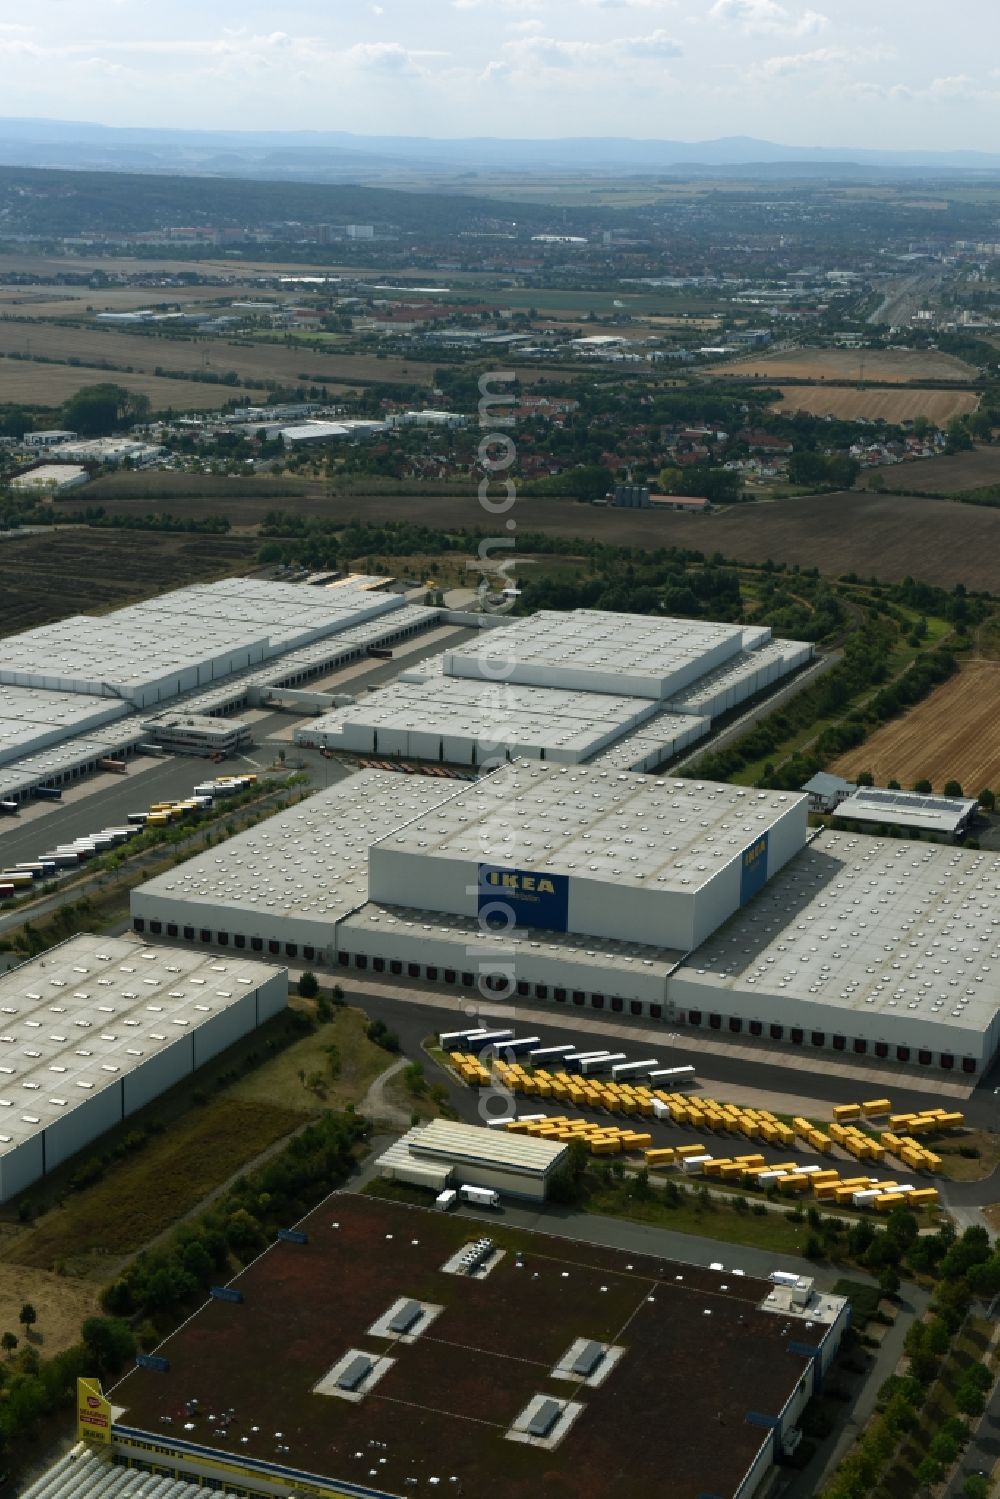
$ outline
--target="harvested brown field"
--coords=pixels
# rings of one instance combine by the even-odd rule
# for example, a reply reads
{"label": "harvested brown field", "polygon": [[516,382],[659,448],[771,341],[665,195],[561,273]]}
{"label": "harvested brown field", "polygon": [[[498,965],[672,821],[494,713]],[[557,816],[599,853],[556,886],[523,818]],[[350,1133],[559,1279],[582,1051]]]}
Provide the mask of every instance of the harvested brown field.
{"label": "harvested brown field", "polygon": [[929,492],[952,494],[1000,483],[1000,444],[990,446],[981,446],[974,451],[942,456],[895,465],[889,465],[867,471],[860,482],[870,485],[875,476],[880,476],[887,488],[916,494]]}
{"label": "harvested brown field", "polygon": [[[307,347],[291,347],[278,340],[233,340],[210,336],[161,334],[85,324],[70,326],[0,319],[0,353],[79,359],[84,366],[105,362],[151,375],[157,367],[174,371],[204,371],[220,375],[233,371],[251,385],[280,381],[291,385],[303,383],[303,375],[348,383],[338,386],[338,392],[350,389],[350,381],[404,381],[416,384],[431,384],[434,371],[431,365],[395,359],[378,359],[375,355],[340,353],[337,345],[323,344]],[[235,392],[228,390],[225,397],[230,400]]]}
{"label": "harvested brown field", "polygon": [[973,380],[977,374],[975,369],[956,357],[936,351],[852,349],[802,349],[774,355],[760,354],[713,372],[713,377],[736,376],[744,379],[749,375],[779,382],[785,379],[812,381],[835,380],[857,381],[862,369],[864,378],[889,383],[929,380]]}
{"label": "harvested brown field", "polygon": [[[614,510],[550,498],[523,498],[515,512],[519,533],[536,532],[567,539],[586,538],[639,547],[681,547],[721,553],[728,559],[752,563],[774,560],[814,568],[834,577],[851,571],[896,582],[909,575],[951,588],[960,581],[972,589],[1000,593],[1000,511],[921,497],[876,496],[862,492],[842,491],[829,494],[734,506],[703,516]],[[363,499],[335,497],[326,502],[326,515],[345,522],[359,516],[373,523],[407,519],[442,528],[481,528],[484,519],[473,492],[467,498],[367,495]]]}
{"label": "harvested brown field", "polygon": [[110,382],[147,395],[155,412],[216,409],[233,400],[237,394],[243,399],[264,400],[264,389],[235,389],[226,385],[157,377],[149,374],[4,359],[0,359],[0,405],[8,403],[44,407],[57,407],[83,387]]}
{"label": "harvested brown field", "polygon": [[[165,288],[134,286],[118,286],[102,288],[51,283],[27,285],[0,285],[0,311],[11,315],[44,318],[89,316],[92,311],[130,311],[177,302],[210,302],[231,297],[236,289],[217,285],[187,286],[180,288]],[[6,269],[6,261],[0,259],[0,268]]]}
{"label": "harvested brown field", "polygon": [[0,636],[19,632],[69,615],[99,613],[147,598],[172,588],[252,569],[255,551],[254,543],[226,537],[94,530],[75,527],[0,539],[0,564],[4,582],[0,597]]}
{"label": "harvested brown field", "polygon": [[870,770],[879,785],[894,777],[906,788],[926,777],[939,792],[948,780],[957,780],[970,796],[987,787],[1000,786],[1000,663],[977,661],[961,666],[960,671],[899,719],[882,727],[863,745],[840,757],[829,769],[853,781],[859,771]]}
{"label": "harvested brown field", "polygon": [[[728,559],[750,563],[772,560],[812,567],[834,577],[851,571],[896,582],[909,575],[952,588],[958,581],[973,589],[1000,593],[1000,512],[931,498],[843,492],[734,506],[702,516],[607,509],[549,497],[523,498],[516,512],[520,534],[538,532],[572,542],[576,537],[645,548],[674,546],[721,553]],[[335,524],[413,520],[440,529],[482,530],[484,516],[474,491],[462,496],[430,493],[329,495],[323,483],[302,484],[298,494],[275,495],[269,483],[166,474],[138,477],[157,488],[145,497],[136,497],[136,475],[119,475],[100,480],[85,493],[112,513],[144,513],[153,502],[158,509],[195,518],[222,513],[236,529],[252,529],[275,509],[326,518]]]}
{"label": "harvested brown field", "polygon": [[955,415],[961,416],[974,412],[979,398],[973,391],[955,390],[884,388],[817,385],[783,387],[783,401],[774,403],[772,409],[785,413],[801,411],[820,417],[828,416],[851,421],[883,421],[896,425],[923,416],[941,426]]}

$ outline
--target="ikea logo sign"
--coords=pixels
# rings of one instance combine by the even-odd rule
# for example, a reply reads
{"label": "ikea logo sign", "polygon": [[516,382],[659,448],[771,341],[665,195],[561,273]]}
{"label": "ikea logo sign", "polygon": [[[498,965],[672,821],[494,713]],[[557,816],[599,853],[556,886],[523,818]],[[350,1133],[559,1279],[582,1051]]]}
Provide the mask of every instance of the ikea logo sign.
{"label": "ikea logo sign", "polygon": [[764,833],[741,852],[740,905],[744,905],[764,887],[767,877],[769,841],[768,833]]}
{"label": "ikea logo sign", "polygon": [[479,865],[478,910],[490,925],[523,926],[559,931],[567,931],[569,882],[567,876],[535,871]]}
{"label": "ikea logo sign", "polygon": [[766,834],[743,852],[743,865],[745,869],[753,866],[760,858],[766,858],[768,846]]}
{"label": "ikea logo sign", "polygon": [[511,871],[489,870],[487,877],[487,884],[505,890],[520,891],[526,894],[531,893],[555,895],[555,881],[550,877]]}

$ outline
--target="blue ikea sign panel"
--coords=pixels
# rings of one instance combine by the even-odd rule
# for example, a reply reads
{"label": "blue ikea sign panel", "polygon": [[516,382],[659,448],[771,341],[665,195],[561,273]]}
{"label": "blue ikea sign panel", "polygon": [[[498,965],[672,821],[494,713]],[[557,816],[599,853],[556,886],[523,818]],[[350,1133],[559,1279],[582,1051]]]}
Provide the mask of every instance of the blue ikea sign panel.
{"label": "blue ikea sign panel", "polygon": [[744,905],[763,888],[767,878],[768,856],[768,833],[764,832],[741,854],[741,862],[740,905]]}
{"label": "blue ikea sign panel", "polygon": [[169,1372],[170,1368],[169,1360],[159,1356],[140,1353],[135,1356],[135,1366],[158,1372]]}
{"label": "blue ikea sign panel", "polygon": [[277,1239],[284,1242],[299,1244],[306,1244],[309,1242],[308,1235],[304,1232],[292,1229],[279,1229],[277,1232]]}
{"label": "blue ikea sign panel", "polygon": [[491,924],[533,927],[562,932],[567,931],[569,882],[568,876],[516,869],[508,869],[482,864],[479,868],[478,910]]}

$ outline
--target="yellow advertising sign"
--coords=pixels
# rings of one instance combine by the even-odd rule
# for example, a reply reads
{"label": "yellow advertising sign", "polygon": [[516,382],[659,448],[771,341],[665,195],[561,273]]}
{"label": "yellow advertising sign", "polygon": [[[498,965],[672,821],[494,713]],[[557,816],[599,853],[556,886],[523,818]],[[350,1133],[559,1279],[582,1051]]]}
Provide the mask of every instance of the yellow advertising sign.
{"label": "yellow advertising sign", "polygon": [[112,1416],[110,1404],[104,1395],[100,1382],[95,1379],[77,1378],[77,1439],[90,1444],[109,1447],[112,1437]]}

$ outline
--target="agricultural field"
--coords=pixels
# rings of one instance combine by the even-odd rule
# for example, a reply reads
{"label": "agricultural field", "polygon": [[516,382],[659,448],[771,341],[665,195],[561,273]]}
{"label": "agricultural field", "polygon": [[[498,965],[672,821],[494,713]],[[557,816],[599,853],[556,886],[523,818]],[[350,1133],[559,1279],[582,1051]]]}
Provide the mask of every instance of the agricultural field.
{"label": "agricultural field", "polygon": [[[661,514],[590,507],[570,500],[523,498],[514,512],[519,530],[571,539],[581,537],[630,546],[693,548],[708,554],[718,551],[731,560],[760,564],[769,558],[836,576],[849,572],[898,582],[908,575],[951,588],[960,581],[970,588],[1000,593],[1000,513],[990,509],[916,497],[879,496],[845,491],[829,494],[734,506],[706,515]],[[483,515],[473,492],[467,498],[394,496],[336,497],[327,502],[326,515],[345,522],[358,516],[371,522],[418,518],[428,526],[481,528]]]}
{"label": "agricultural field", "polygon": [[870,770],[879,785],[894,777],[906,788],[925,778],[939,791],[949,779],[957,780],[971,796],[986,787],[1000,786],[1000,663],[980,661],[964,664],[956,675],[935,689],[930,696],[896,720],[883,726],[861,746],[846,753],[829,767],[832,772],[853,780],[860,771]]}
{"label": "agricultural field", "polygon": [[[53,284],[0,284],[0,315],[36,318],[83,318],[102,311],[124,312],[165,304],[229,300],[234,294],[234,288],[214,285],[200,285],[177,287],[109,286],[105,287]],[[0,257],[0,275],[6,268],[6,261]]]}
{"label": "agricultural field", "polygon": [[942,380],[967,381],[976,378],[976,369],[956,357],[936,351],[852,349],[800,349],[774,355],[760,354],[713,372],[713,376],[745,378],[749,375],[779,382],[785,379],[811,381],[837,380],[856,381],[862,377],[871,381],[904,384],[911,381]]}
{"label": "agricultural field", "polygon": [[859,482],[869,486],[877,475],[889,489],[916,494],[929,492],[955,494],[1000,483],[1000,444],[984,445],[973,451],[877,468],[867,471]]}
{"label": "agricultural field", "polygon": [[[22,358],[0,360],[0,403],[13,402],[29,405],[56,406],[84,385],[112,381],[148,394],[154,410],[216,408],[233,401],[266,400],[266,382],[295,386],[323,380],[332,396],[355,392],[358,382],[432,384],[433,366],[394,359],[378,359],[375,355],[332,352],[324,347],[292,347],[263,340],[236,344],[208,338],[169,338],[96,329],[0,321],[0,353],[9,352],[81,361],[77,366]],[[154,375],[156,367],[183,372],[201,372],[221,376],[233,370],[244,382],[242,387]],[[113,368],[100,368],[104,360]]]}
{"label": "agricultural field", "polygon": [[237,397],[244,400],[263,401],[266,395],[263,389],[234,388],[226,385],[157,377],[147,374],[4,359],[0,359],[0,403],[52,408],[57,407],[82,388],[111,381],[147,396],[154,412],[219,409]]}
{"label": "agricultural field", "polygon": [[976,409],[978,398],[975,392],[960,390],[885,388],[816,385],[782,387],[783,401],[774,403],[773,409],[784,414],[801,411],[820,417],[828,416],[848,421],[883,421],[896,425],[923,416],[942,427],[953,416],[965,416]]}
{"label": "agricultural field", "polygon": [[224,537],[71,528],[20,536],[0,537],[0,563],[4,584],[0,594],[0,636],[18,632],[76,613],[99,613],[144,599],[176,587],[252,569],[255,551],[253,543]]}
{"label": "agricultural field", "polygon": [[[636,547],[678,547],[721,553],[730,560],[758,564],[768,559],[808,568],[819,565],[828,576],[852,572],[896,582],[910,575],[951,588],[959,581],[973,589],[1000,593],[1000,514],[995,510],[916,496],[912,498],[847,491],[733,506],[703,516],[608,509],[550,497],[522,497],[514,513],[520,534],[536,532],[565,539],[583,538]],[[289,510],[346,525],[349,521],[414,521],[438,528],[481,530],[485,520],[473,488],[466,494],[362,492],[330,495],[327,484],[304,481],[297,493],[276,494],[269,484],[184,475],[122,475],[100,480],[87,491],[88,499],[115,513],[142,513],[153,500],[158,509],[195,518],[222,513],[240,531],[251,532],[271,509]]]}
{"label": "agricultural field", "polygon": [[[118,370],[130,370],[152,376],[157,368],[178,372],[205,372],[219,377],[233,370],[248,384],[264,385],[268,380],[300,384],[303,373],[324,374],[325,354],[320,355],[318,365],[312,350],[288,348],[282,344],[234,342],[214,337],[183,336],[124,331],[97,325],[62,326],[39,322],[0,320],[0,354],[78,360],[84,367],[109,363],[117,367],[114,374],[101,372],[104,379],[118,379]],[[219,387],[192,382],[207,394]],[[225,399],[232,400],[237,392],[224,386]],[[338,385],[332,393],[343,393],[352,387]],[[27,367],[20,358],[14,368]]]}

